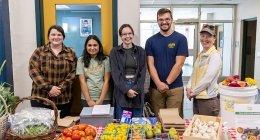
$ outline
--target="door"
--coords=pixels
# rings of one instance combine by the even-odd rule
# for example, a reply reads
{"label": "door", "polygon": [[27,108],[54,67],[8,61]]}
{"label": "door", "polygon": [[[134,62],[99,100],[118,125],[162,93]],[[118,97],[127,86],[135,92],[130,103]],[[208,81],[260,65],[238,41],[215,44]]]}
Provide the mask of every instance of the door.
{"label": "door", "polygon": [[257,21],[254,17],[254,19],[248,19],[243,21],[243,37],[242,54],[242,59],[241,76],[241,80],[243,80],[247,77],[249,77],[253,78],[254,77],[254,73],[255,55],[255,51],[256,35]]}
{"label": "door", "polygon": [[186,58],[183,68],[182,67],[183,72],[182,77],[183,75],[183,81],[188,81],[192,73],[193,67],[193,65],[197,57],[198,51],[198,46],[197,39],[198,41],[197,31],[198,31],[197,27],[198,27],[196,23],[186,23],[180,24],[182,23],[176,23],[174,27],[176,31],[182,34],[187,38],[189,51],[189,57]]}
{"label": "door", "polygon": [[[81,55],[84,45],[86,37],[90,34],[94,34],[98,36],[102,42],[104,49],[104,53],[108,54],[113,46],[113,39],[112,16],[112,2],[105,0],[44,0],[43,3],[44,28],[44,37],[46,38],[48,29],[52,24],[57,24],[63,27],[66,35],[65,44],[66,45],[73,48],[76,52],[77,56]],[[47,43],[47,39],[45,39],[45,43]]]}

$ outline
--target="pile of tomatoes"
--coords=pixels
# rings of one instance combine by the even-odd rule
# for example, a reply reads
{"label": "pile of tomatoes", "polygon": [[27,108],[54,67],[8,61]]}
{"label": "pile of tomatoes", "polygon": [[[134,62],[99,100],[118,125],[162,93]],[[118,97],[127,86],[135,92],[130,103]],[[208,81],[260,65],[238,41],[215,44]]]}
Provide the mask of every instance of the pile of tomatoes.
{"label": "pile of tomatoes", "polygon": [[60,136],[59,136],[57,140],[94,140],[96,136],[96,129],[94,127],[87,124],[77,124],[79,125],[75,125],[69,128],[65,128]]}

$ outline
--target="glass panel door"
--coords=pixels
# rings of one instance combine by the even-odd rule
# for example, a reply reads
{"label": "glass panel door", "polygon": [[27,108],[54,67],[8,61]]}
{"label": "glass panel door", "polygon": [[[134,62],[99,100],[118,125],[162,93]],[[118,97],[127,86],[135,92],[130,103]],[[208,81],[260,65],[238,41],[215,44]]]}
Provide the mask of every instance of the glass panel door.
{"label": "glass panel door", "polygon": [[194,61],[196,60],[198,52],[197,37],[198,39],[196,32],[197,34],[197,24],[193,23],[189,24],[185,23],[186,24],[181,24],[177,23],[179,24],[175,24],[174,28],[176,29],[174,30],[182,34],[187,38],[189,51],[189,57],[186,58],[183,68],[182,67],[183,73],[183,79],[184,81],[188,81],[190,76],[191,76],[193,68]]}
{"label": "glass panel door", "polygon": [[93,34],[98,36],[101,41],[102,41],[101,32],[101,5],[96,5],[88,4],[86,5],[56,5],[56,21],[58,25],[62,26],[65,32],[66,38],[63,42],[68,46],[74,48],[74,49],[76,53],[77,57],[81,56],[84,48],[84,44],[86,39],[88,35]]}
{"label": "glass panel door", "polygon": [[[48,29],[51,25],[56,24],[61,25],[64,29],[66,33],[66,37],[65,41],[66,45],[75,49],[77,56],[81,55],[86,37],[90,34],[94,34],[98,36],[102,40],[102,44],[104,48],[104,52],[108,55],[113,45],[113,40],[112,9],[112,4],[113,2],[105,0],[43,0],[44,33],[46,38]],[[48,39],[45,38],[45,42],[47,43]]]}

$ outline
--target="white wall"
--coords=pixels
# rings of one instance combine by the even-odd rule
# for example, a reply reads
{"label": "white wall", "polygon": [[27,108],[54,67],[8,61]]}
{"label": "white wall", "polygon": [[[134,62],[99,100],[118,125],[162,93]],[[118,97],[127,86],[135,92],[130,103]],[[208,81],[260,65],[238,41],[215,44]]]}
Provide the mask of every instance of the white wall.
{"label": "white wall", "polygon": [[[118,29],[119,29],[121,25],[126,23],[131,25],[133,29],[135,34],[134,38],[134,42],[136,45],[140,45],[140,0],[118,0]],[[122,42],[120,36],[118,39],[119,44],[123,43]]]}
{"label": "white wall", "polygon": [[17,95],[21,97],[30,96],[31,94],[31,80],[29,76],[28,69],[28,65],[29,59],[32,53],[36,47],[37,46],[36,41],[36,32],[35,9],[35,5],[34,0],[9,0],[10,25],[11,42],[12,50],[13,72],[14,87],[14,91],[15,95]]}
{"label": "white wall", "polygon": [[[242,20],[247,19],[253,18],[257,17],[257,21],[256,38],[256,48],[255,53],[259,52],[260,53],[260,30],[259,25],[260,27],[260,11],[259,7],[260,5],[260,1],[258,0],[250,0],[250,2],[248,1],[241,1],[241,5],[240,3],[237,8],[236,29],[235,27],[236,33],[236,37],[235,41],[238,41],[240,46],[235,48],[234,64],[234,72],[235,74],[239,74],[240,73],[241,65],[242,62],[240,57],[241,55],[241,50],[242,46],[241,37],[242,32],[241,27]],[[256,54],[255,57],[255,61],[254,80],[255,78],[258,82],[258,87],[260,87],[260,67],[256,67],[260,65],[260,55],[258,58]]]}
{"label": "white wall", "polygon": [[[31,85],[31,80],[28,73],[28,62],[30,57],[32,53],[36,47],[36,36],[35,13],[35,7],[34,0],[9,0],[9,5],[10,17],[12,54],[13,64],[13,71],[14,85],[15,95],[22,97],[30,95]],[[135,32],[135,37],[134,39],[135,43],[139,45],[140,41],[139,15],[140,1],[138,0],[118,0],[118,24],[119,28],[123,23],[131,24]],[[240,37],[241,20],[249,18],[258,17],[258,27],[260,26],[260,9],[258,9],[260,2],[259,0],[251,0],[250,3],[247,1],[239,5],[237,11],[237,25],[235,29],[236,31],[236,36],[235,41],[238,41],[241,47]],[[235,51],[234,62],[234,72],[235,74],[239,73],[240,65],[241,62],[240,57],[240,47],[236,47],[234,51]],[[257,29],[256,51],[260,52],[260,40],[259,38],[260,28]],[[258,87],[260,84],[260,71],[258,67],[255,67],[255,76],[254,78],[258,80]],[[255,62],[255,66],[260,66],[260,57],[256,57]],[[119,37],[119,42],[121,41]]]}
{"label": "white wall", "polygon": [[[13,69],[14,89],[15,95],[22,97],[30,96],[31,90],[31,84],[32,82],[29,76],[28,69],[28,65],[29,59],[31,55],[37,46],[36,35],[36,30],[35,7],[35,0],[9,0],[10,23],[11,41],[12,51]],[[122,24],[127,23],[133,27],[135,34],[134,40],[135,44],[139,45],[140,40],[139,18],[139,10],[140,4],[139,0],[118,0],[118,26],[120,27]],[[27,102],[24,106],[28,105]],[[121,39],[119,38],[120,43]]]}

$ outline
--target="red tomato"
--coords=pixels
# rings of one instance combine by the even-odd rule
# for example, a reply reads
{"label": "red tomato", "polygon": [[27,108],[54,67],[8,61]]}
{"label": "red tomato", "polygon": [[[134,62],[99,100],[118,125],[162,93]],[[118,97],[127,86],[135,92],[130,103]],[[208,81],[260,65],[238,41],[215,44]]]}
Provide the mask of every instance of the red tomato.
{"label": "red tomato", "polygon": [[86,124],[79,124],[78,126],[78,130],[83,130],[84,131],[88,125]]}
{"label": "red tomato", "polygon": [[59,137],[58,140],[65,140],[65,138]]}
{"label": "red tomato", "polygon": [[77,134],[73,134],[71,138],[73,140],[80,140],[82,138]]}
{"label": "red tomato", "polygon": [[72,140],[72,138],[71,137],[67,137],[67,138],[64,139],[66,140]]}
{"label": "red tomato", "polygon": [[72,135],[75,134],[79,135],[79,130],[73,130]]}
{"label": "red tomato", "polygon": [[86,136],[84,131],[80,131],[82,130],[78,131],[78,135],[82,136],[80,137],[85,137]]}
{"label": "red tomato", "polygon": [[63,135],[67,137],[71,137],[72,135],[72,131],[69,129],[67,128],[63,130]]}
{"label": "red tomato", "polygon": [[78,128],[78,125],[74,125],[72,128],[72,130],[78,130],[79,126]]}
{"label": "red tomato", "polygon": [[87,127],[85,130],[85,134],[86,136],[90,136],[95,137],[96,135],[95,129],[91,127]]}
{"label": "red tomato", "polygon": [[86,140],[94,140],[93,136],[88,136],[87,135]]}
{"label": "red tomato", "polygon": [[86,137],[81,137],[81,139],[79,140],[87,140]]}

